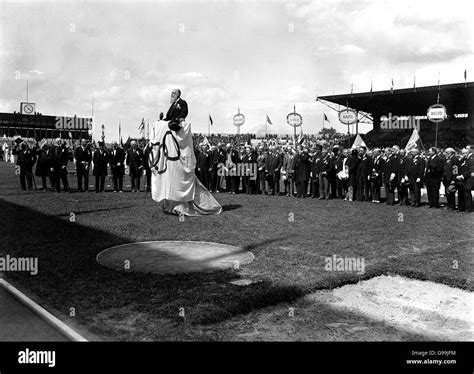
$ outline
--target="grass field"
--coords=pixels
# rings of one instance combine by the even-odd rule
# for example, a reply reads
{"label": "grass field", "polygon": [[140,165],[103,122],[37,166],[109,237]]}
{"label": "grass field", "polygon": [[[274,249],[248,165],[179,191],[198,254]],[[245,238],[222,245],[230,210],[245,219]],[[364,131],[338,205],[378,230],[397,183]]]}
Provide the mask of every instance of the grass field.
{"label": "grass field", "polygon": [[[245,318],[245,314],[273,305],[286,305],[315,290],[333,288],[383,274],[397,274],[424,280],[430,280],[473,291],[471,279],[474,268],[474,246],[473,215],[431,209],[378,205],[367,203],[266,196],[215,194],[224,209],[223,215],[198,218],[186,218],[183,223],[175,216],[163,214],[157,204],[146,193],[64,193],[22,192],[12,164],[0,163],[0,244],[0,255],[39,258],[39,273],[35,276],[24,273],[9,272],[5,277],[38,297],[46,307],[50,307],[104,340],[219,340],[232,338],[231,319]],[[255,261],[238,271],[230,270],[207,274],[168,275],[164,276],[115,271],[96,263],[96,255],[106,248],[123,243],[149,240],[193,240],[217,242],[244,247],[254,253]],[[325,270],[325,258],[334,255],[341,257],[360,257],[365,259],[365,273],[361,275],[353,272],[330,272]],[[235,286],[227,282],[240,277],[262,281],[246,287]],[[180,308],[186,308],[185,324],[178,314]],[[75,212],[76,222],[69,222],[70,212]],[[76,315],[70,318],[71,307]],[[295,220],[289,220],[292,212]]]}

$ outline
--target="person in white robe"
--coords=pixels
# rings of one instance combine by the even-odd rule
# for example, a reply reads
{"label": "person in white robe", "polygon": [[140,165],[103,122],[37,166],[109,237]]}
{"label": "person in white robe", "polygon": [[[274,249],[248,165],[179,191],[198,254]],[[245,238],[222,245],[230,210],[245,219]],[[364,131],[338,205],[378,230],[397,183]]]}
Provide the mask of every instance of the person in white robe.
{"label": "person in white robe", "polygon": [[169,129],[169,121],[159,120],[154,123],[152,150],[150,154],[150,164],[152,171],[152,199],[162,204],[164,211],[173,214],[191,216],[197,216],[222,213],[222,207],[198,179],[195,174],[196,159],[193,147],[191,124],[184,121],[180,123],[180,130],[174,131]]}

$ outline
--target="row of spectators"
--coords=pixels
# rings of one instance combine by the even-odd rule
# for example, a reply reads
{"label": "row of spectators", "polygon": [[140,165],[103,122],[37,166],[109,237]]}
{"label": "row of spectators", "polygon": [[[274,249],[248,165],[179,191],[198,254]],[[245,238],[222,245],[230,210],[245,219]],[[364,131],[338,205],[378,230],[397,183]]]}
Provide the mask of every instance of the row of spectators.
{"label": "row of spectators", "polygon": [[[369,150],[363,146],[353,149],[335,144],[331,141],[319,144],[320,139],[308,137],[303,144],[293,144],[292,140],[270,137],[252,146],[247,143],[239,144],[243,138],[237,138],[237,143],[219,143],[215,145],[201,144],[195,147],[196,163],[196,175],[211,192],[221,192],[295,196],[302,198],[308,196],[323,199],[340,198],[349,201],[362,201],[381,202],[381,188],[385,190],[386,204],[409,204],[416,207],[420,206],[421,188],[426,186],[430,208],[440,208],[439,193],[441,183],[444,184],[448,210],[457,208],[461,211],[472,211],[472,192],[474,183],[474,158],[469,146],[461,150],[450,148],[443,150],[432,147],[425,151],[414,149],[408,153],[396,146]],[[83,140],[71,147],[62,139],[54,141],[43,141],[30,145],[26,142],[17,142],[11,145],[16,156],[21,185],[24,190],[33,188],[33,167],[36,163],[35,175],[41,177],[41,189],[48,190],[47,182],[49,178],[52,189],[59,192],[61,181],[65,191],[71,190],[68,181],[68,163],[74,163],[79,191],[87,191],[89,186],[88,178],[91,171],[96,180],[95,191],[102,192],[109,169],[112,175],[114,191],[123,191],[123,180],[126,168],[129,172],[132,191],[140,191],[141,176],[146,175],[146,187],[150,191],[152,167],[149,162],[151,147],[145,142],[131,141],[126,150],[114,142],[108,149],[102,141],[97,144]],[[227,139],[220,135],[214,139]],[[457,191],[458,205],[454,200]]]}

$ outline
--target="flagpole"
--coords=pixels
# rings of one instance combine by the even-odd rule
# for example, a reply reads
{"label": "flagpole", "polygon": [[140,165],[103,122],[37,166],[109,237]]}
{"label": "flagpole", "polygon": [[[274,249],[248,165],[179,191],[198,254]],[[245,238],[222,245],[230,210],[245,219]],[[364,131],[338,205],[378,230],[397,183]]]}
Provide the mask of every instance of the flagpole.
{"label": "flagpole", "polygon": [[211,118],[209,113],[208,126],[208,135],[210,138],[210,125],[211,127],[210,122],[210,118]]}
{"label": "flagpole", "polygon": [[[292,126],[294,127],[294,142],[296,148],[296,140],[297,142],[296,135],[296,126]],[[294,107],[294,114],[296,114],[295,104]]]}

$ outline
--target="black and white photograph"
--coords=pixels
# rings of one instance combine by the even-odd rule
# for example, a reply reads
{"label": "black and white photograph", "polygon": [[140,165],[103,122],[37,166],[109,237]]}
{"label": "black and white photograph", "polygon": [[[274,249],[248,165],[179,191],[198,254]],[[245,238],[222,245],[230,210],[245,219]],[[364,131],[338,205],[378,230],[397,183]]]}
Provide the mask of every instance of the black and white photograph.
{"label": "black and white photograph", "polygon": [[[474,112],[474,7],[469,0],[195,0],[69,0],[0,0],[0,373],[94,371],[95,361],[107,373],[126,356],[144,365],[176,351],[230,356],[234,366],[250,364],[243,356],[268,351],[270,364],[295,354],[356,369],[404,372],[473,372],[472,345],[474,338]],[[191,359],[184,352],[172,371]]]}

